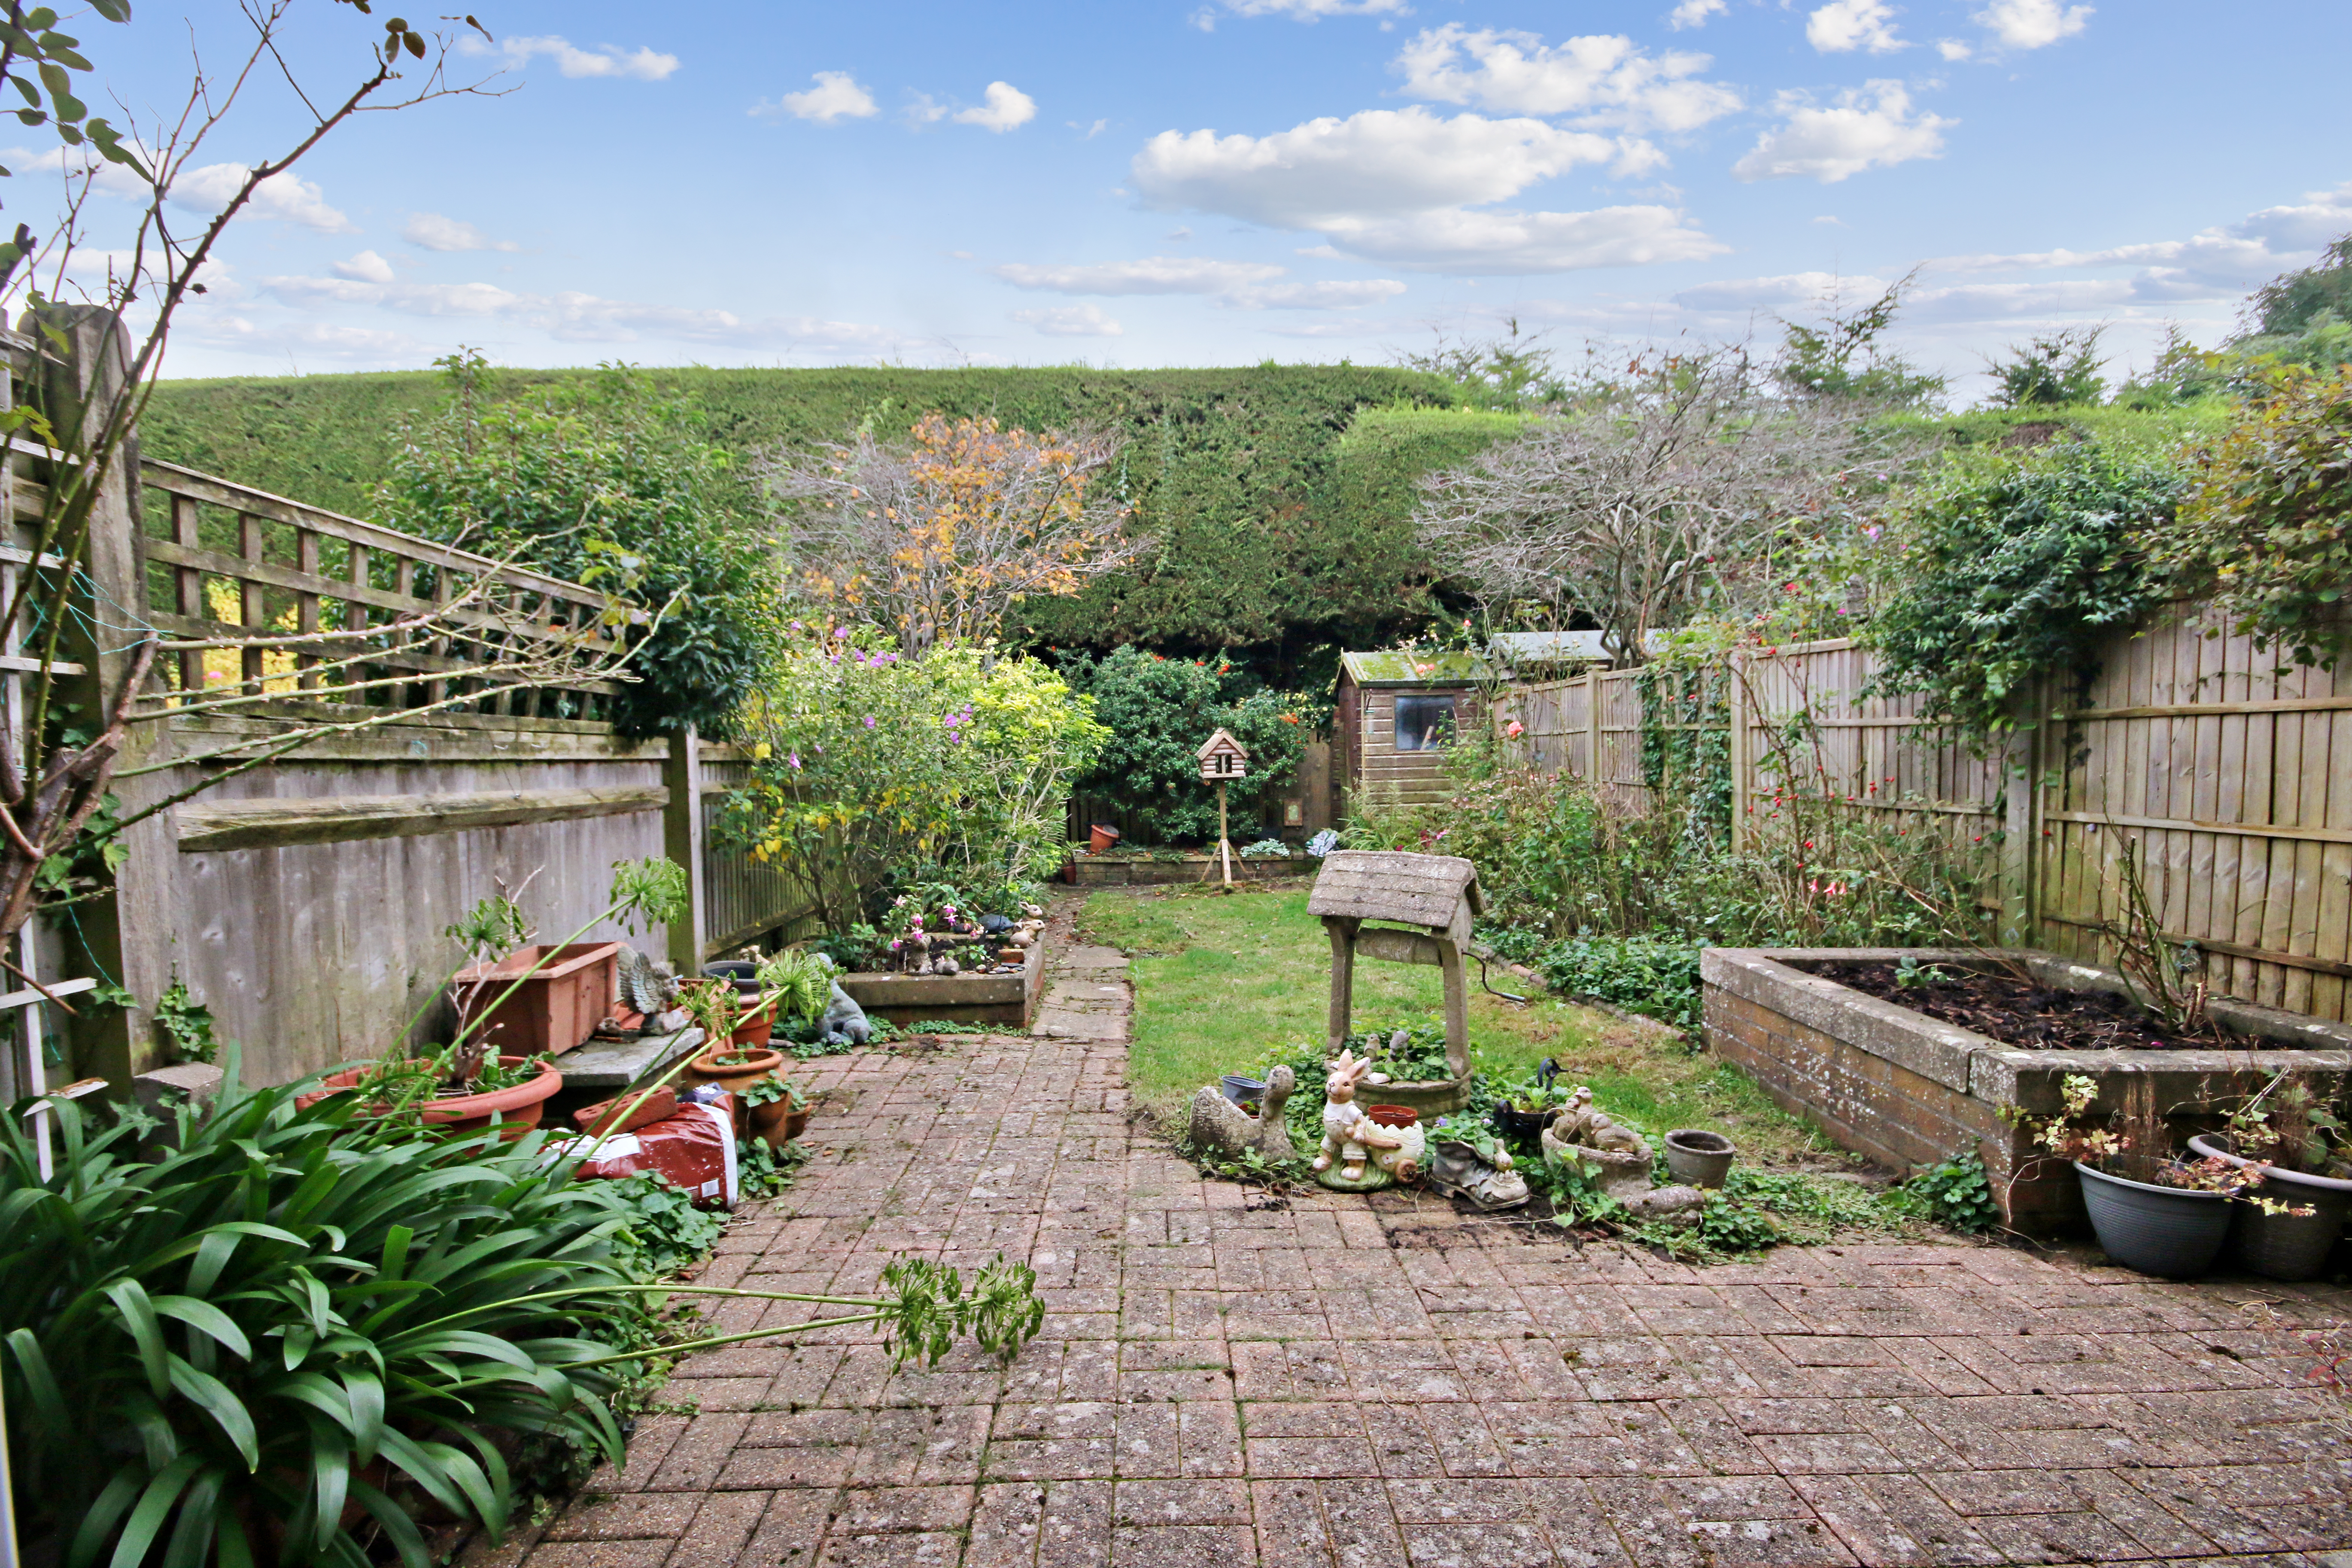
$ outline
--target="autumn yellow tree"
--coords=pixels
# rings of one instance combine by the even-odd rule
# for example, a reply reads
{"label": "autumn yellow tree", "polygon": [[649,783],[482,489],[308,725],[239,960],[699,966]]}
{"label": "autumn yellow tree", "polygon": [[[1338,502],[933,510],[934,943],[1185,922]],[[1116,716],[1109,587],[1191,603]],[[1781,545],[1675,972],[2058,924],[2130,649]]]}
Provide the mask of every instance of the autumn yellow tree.
{"label": "autumn yellow tree", "polygon": [[905,654],[919,658],[934,647],[992,637],[1022,598],[1076,595],[1089,578],[1135,562],[1151,542],[1130,531],[1133,511],[1115,475],[1119,444],[1105,434],[1004,430],[992,417],[950,419],[935,411],[918,421],[904,442],[885,442],[865,428],[851,441],[770,465],[766,478],[786,510],[793,571],[803,590],[837,613],[874,622],[895,633]]}

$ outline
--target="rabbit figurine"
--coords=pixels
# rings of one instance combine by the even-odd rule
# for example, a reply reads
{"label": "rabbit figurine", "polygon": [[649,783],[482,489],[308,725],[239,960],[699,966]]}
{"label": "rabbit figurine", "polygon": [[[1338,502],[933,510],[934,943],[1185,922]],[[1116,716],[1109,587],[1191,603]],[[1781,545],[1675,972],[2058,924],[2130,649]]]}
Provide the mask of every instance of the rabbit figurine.
{"label": "rabbit figurine", "polygon": [[1340,1163],[1337,1180],[1350,1186],[1366,1180],[1366,1162],[1376,1154],[1391,1155],[1404,1149],[1407,1140],[1398,1132],[1372,1121],[1361,1107],[1354,1103],[1357,1086],[1371,1069],[1371,1058],[1357,1059],[1344,1049],[1327,1069],[1326,1105],[1323,1113],[1324,1136],[1310,1168],[1318,1175],[1330,1170],[1335,1159]]}

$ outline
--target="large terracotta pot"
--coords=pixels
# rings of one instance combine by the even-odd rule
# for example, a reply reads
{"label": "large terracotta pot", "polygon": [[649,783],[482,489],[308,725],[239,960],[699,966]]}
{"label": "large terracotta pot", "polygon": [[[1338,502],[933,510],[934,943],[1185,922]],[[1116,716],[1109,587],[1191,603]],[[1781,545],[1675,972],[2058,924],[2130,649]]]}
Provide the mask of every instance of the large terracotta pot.
{"label": "large terracotta pot", "polygon": [[[715,1083],[732,1092],[739,1092],[783,1067],[785,1058],[781,1051],[761,1047],[731,1047],[708,1049],[688,1065],[688,1076],[698,1082]],[[722,1065],[718,1060],[719,1056],[741,1056],[742,1061]]]}
{"label": "large terracotta pot", "polygon": [[759,1014],[740,1023],[730,1036],[730,1045],[737,1047],[766,1047],[771,1040],[776,1012],[775,1005],[772,1004]]}
{"label": "large terracotta pot", "polygon": [[[534,1079],[508,1088],[480,1093],[434,1100],[418,1107],[425,1124],[453,1133],[467,1133],[498,1125],[506,1138],[513,1141],[539,1124],[545,1102],[562,1088],[562,1073],[551,1063],[542,1062]],[[307,1107],[334,1090],[356,1087],[367,1068],[353,1068],[328,1076],[321,1090],[299,1097],[297,1104]],[[504,1055],[498,1059],[505,1067],[521,1066],[527,1058]],[[386,1106],[362,1107],[361,1115],[383,1114]]]}

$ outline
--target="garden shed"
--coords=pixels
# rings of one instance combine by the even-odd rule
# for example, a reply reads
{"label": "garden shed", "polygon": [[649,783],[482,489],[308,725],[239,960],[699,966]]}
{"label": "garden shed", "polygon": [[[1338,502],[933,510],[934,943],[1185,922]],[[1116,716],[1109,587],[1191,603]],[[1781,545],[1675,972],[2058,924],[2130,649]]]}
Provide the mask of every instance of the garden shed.
{"label": "garden shed", "polygon": [[1441,799],[1447,791],[1444,752],[1467,725],[1484,721],[1482,691],[1501,675],[1486,658],[1468,653],[1426,653],[1408,650],[1342,653],[1336,700],[1336,721],[1339,731],[1342,784],[1351,792],[1411,802]]}

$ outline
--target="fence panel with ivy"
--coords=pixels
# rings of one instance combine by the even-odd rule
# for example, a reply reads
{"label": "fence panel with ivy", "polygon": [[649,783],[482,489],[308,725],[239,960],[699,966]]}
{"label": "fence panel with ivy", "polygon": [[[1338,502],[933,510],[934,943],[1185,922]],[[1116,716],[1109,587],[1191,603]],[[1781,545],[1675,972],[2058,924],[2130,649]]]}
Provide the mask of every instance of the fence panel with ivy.
{"label": "fence panel with ivy", "polygon": [[[2185,605],[2103,646],[2095,663],[2030,695],[2004,752],[1988,755],[1919,717],[1920,698],[1866,694],[1877,664],[1870,651],[1845,638],[1744,653],[1724,663],[1732,821],[1749,833],[1791,792],[1913,831],[1936,830],[2001,867],[2001,894],[2021,941],[2093,962],[2115,956],[2102,927],[2121,920],[2119,859],[2126,845],[2140,846],[2147,889],[2169,939],[2196,946],[2214,991],[2329,1019],[2347,1018],[2352,947],[2352,679],[2258,651],[2202,605]],[[1547,770],[1597,778],[1609,808],[1633,816],[1649,811],[1662,776],[1707,780],[1703,744],[1712,725],[1704,694],[1658,688],[1655,677],[1624,670],[1517,689],[1498,710],[1498,725],[1519,721],[1523,754]]]}

